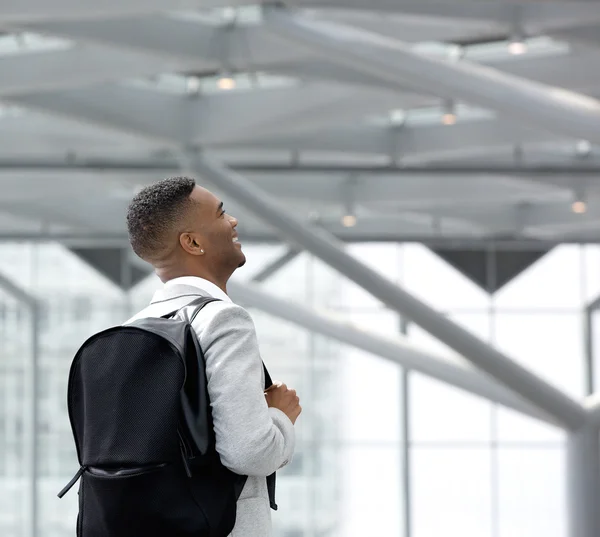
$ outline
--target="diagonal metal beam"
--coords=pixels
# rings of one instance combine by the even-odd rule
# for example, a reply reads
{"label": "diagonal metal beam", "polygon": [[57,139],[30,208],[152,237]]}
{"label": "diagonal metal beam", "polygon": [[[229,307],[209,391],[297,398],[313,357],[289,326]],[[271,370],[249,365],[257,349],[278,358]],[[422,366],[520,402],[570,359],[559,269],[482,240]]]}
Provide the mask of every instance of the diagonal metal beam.
{"label": "diagonal metal beam", "polygon": [[186,171],[194,170],[252,213],[274,227],[281,236],[310,252],[369,292],[392,309],[412,321],[459,353],[475,365],[537,407],[555,418],[567,429],[575,429],[581,426],[585,419],[585,411],[581,405],[519,364],[456,324],[442,316],[431,308],[345,252],[341,244],[325,231],[306,227],[299,220],[284,212],[266,192],[262,192],[240,175],[227,169],[217,161],[205,155],[182,154],[182,164]]}
{"label": "diagonal metal beam", "polygon": [[82,90],[65,90],[59,92],[25,95],[9,99],[11,103],[68,118],[74,118],[84,123],[98,125],[122,132],[139,136],[149,140],[170,144],[187,144],[190,138],[189,129],[189,107],[184,99],[151,91],[140,90],[123,86],[115,86],[110,84]]}
{"label": "diagonal metal beam", "polygon": [[[600,101],[586,96],[555,87],[547,86],[464,61],[452,63],[416,53],[403,42],[363,32],[347,26],[334,24],[320,24],[291,14],[280,8],[266,9],[267,28],[277,34],[288,38],[312,51],[326,56],[331,60],[362,73],[369,75],[385,84],[395,84],[405,89],[409,82],[442,97],[459,99],[503,113],[520,122],[526,122],[557,133],[600,143]],[[381,51],[395,51],[396,61],[382,57]]]}
{"label": "diagonal metal beam", "polygon": [[412,345],[399,336],[394,338],[375,335],[355,327],[330,315],[313,311],[288,301],[283,300],[264,292],[255,285],[229,281],[228,290],[236,301],[261,310],[267,313],[295,324],[309,330],[391,361],[404,367],[414,370],[477,396],[485,398],[546,422],[556,424],[554,420],[483,374],[423,351]]}
{"label": "diagonal metal beam", "polygon": [[280,256],[264,267],[256,274],[252,278],[252,282],[261,283],[265,281],[288,264],[296,258],[301,252],[298,250],[293,248],[289,248]]}

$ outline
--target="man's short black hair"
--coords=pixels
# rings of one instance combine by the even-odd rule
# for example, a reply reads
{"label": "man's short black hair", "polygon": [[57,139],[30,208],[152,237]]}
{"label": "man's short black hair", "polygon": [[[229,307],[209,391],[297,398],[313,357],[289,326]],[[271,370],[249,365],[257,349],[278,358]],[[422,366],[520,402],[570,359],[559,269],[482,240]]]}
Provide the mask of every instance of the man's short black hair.
{"label": "man's short black hair", "polygon": [[193,202],[190,197],[196,185],[195,179],[187,177],[173,177],[162,180],[144,188],[135,196],[128,207],[127,216],[127,223],[130,242],[135,253],[143,259],[148,261],[159,259],[169,246],[167,242],[168,237],[185,216],[188,209]]}

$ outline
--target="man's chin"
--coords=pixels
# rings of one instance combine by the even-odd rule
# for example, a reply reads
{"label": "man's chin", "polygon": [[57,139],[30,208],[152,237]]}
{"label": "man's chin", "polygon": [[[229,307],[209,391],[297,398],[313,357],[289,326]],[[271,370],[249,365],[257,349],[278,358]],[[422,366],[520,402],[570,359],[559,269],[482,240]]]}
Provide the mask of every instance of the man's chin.
{"label": "man's chin", "polygon": [[243,267],[246,263],[246,259],[245,255],[242,254],[242,257],[240,263],[239,263],[237,268],[239,268]]}

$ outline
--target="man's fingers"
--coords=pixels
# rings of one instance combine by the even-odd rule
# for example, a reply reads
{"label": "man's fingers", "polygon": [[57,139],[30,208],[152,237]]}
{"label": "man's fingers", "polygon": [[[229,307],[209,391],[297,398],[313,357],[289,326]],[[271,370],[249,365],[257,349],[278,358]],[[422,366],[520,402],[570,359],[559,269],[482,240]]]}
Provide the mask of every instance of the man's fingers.
{"label": "man's fingers", "polygon": [[274,390],[279,388],[283,386],[285,386],[282,382],[276,381],[270,386],[270,387],[265,390],[265,393],[267,393]]}

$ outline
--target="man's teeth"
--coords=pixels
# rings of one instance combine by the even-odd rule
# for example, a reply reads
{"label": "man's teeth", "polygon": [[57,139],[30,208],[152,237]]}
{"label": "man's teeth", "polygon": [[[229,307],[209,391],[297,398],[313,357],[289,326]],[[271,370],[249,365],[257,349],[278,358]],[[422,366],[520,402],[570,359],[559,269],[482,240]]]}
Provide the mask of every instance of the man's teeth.
{"label": "man's teeth", "polygon": [[234,243],[239,242],[239,237],[238,239],[237,237],[233,239],[233,241]]}

